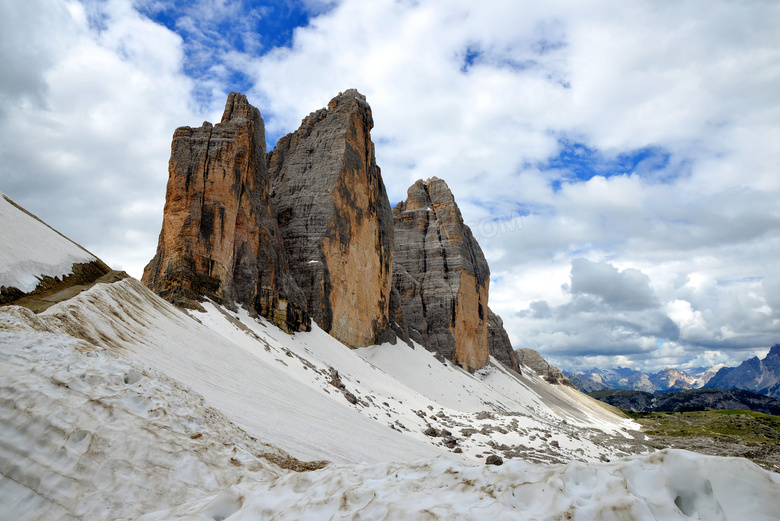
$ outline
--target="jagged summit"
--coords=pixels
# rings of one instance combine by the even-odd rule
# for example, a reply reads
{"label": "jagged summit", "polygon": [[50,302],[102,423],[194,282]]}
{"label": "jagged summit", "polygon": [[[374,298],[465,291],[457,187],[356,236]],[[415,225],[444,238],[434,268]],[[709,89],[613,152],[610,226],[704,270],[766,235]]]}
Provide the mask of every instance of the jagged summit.
{"label": "jagged summit", "polygon": [[206,297],[228,306],[245,305],[289,332],[307,330],[310,318],[333,337],[354,348],[410,338],[471,371],[488,364],[491,349],[510,369],[519,369],[501,320],[488,310],[489,269],[482,252],[463,218],[448,185],[438,177],[416,182],[408,191],[408,200],[391,209],[371,138],[373,115],[365,96],[351,88],[332,98],[326,107],[308,114],[297,130],[281,138],[274,150],[266,154],[263,119],[243,94],[230,93],[220,124],[205,123],[199,128],[181,127],[174,133],[164,216],[157,254],[145,269],[143,281],[158,294],[177,304],[198,307],[197,300]]}
{"label": "jagged summit", "polygon": [[221,123],[212,126],[208,121],[198,128],[182,127],[175,131],[172,144],[163,223],[156,255],[144,270],[143,282],[160,295],[177,304],[191,306],[204,296],[229,306],[238,303],[248,306],[287,331],[307,330],[310,326],[303,295],[290,275],[281,236],[270,205],[265,150],[264,124],[259,111],[250,105],[243,94],[230,93]]}
{"label": "jagged summit", "polygon": [[780,344],[774,344],[764,359],[754,357],[745,361],[737,367],[723,367],[706,383],[705,388],[737,389],[745,389],[776,398],[780,398]]}
{"label": "jagged summit", "polygon": [[371,108],[358,91],[351,89],[331,99],[327,107],[312,113],[304,119],[298,130],[281,138],[267,159],[273,186],[271,199],[295,280],[305,293],[309,312],[319,326],[349,346],[360,347],[395,339],[390,320],[390,296],[392,289],[393,224],[392,214],[380,170],[376,163],[374,147],[370,134],[373,123]]}
{"label": "jagged summit", "polygon": [[487,364],[489,355],[487,319],[489,269],[481,249],[463,219],[451,191],[444,181],[435,177],[424,181],[419,179],[408,191],[406,200],[397,204],[393,211],[395,226],[394,284],[398,289],[405,321],[411,338],[429,348],[440,352],[445,357],[470,370],[474,370]]}

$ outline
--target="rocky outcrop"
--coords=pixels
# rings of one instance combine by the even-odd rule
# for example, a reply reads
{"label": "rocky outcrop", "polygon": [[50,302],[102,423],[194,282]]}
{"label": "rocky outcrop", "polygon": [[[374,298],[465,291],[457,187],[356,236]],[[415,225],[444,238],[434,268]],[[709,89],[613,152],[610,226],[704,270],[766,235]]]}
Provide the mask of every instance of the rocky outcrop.
{"label": "rocky outcrop", "polygon": [[517,357],[507,333],[503,325],[501,317],[497,315],[488,307],[488,344],[489,354],[499,361],[507,367],[517,372],[520,372]]}
{"label": "rocky outcrop", "polygon": [[415,183],[409,190],[407,200],[391,210],[371,138],[373,115],[364,95],[350,89],[332,99],[327,107],[308,115],[298,130],[281,138],[272,152],[266,154],[263,119],[242,94],[231,93],[220,124],[178,128],[174,134],[164,217],[157,253],[144,271],[143,283],[175,304],[196,307],[204,296],[229,306],[237,304],[248,306],[289,332],[309,329],[309,317],[338,340],[354,348],[410,337],[471,371],[487,365],[490,353],[514,370],[519,368],[501,320],[488,309],[489,270],[482,251],[466,225],[446,183],[436,178]]}
{"label": "rocky outcrop", "polygon": [[177,304],[194,306],[203,295],[229,306],[238,303],[246,305],[289,332],[310,329],[303,295],[290,274],[282,238],[271,208],[265,153],[264,125],[259,111],[241,94],[230,93],[221,122],[215,125],[206,122],[199,128],[182,127],[176,130],[173,137],[163,223],[156,255],[144,270],[143,282],[160,295]]}
{"label": "rocky outcrop", "polygon": [[295,281],[305,294],[307,309],[319,326],[347,345],[358,347],[394,340],[390,316],[398,311],[391,308],[393,241],[393,217],[379,169],[376,162],[370,131],[373,126],[372,112],[364,96],[354,90],[349,90],[330,100],[327,108],[316,111],[305,118],[297,131],[282,138],[267,158],[272,185],[271,200]]}
{"label": "rocky outcrop", "polygon": [[471,371],[487,365],[489,359],[488,340],[488,309],[489,269],[482,252],[468,227],[464,223],[458,207],[446,183],[435,177],[426,181],[419,180],[409,188],[406,201],[399,203],[393,210],[395,226],[395,255],[393,259],[393,282],[398,291],[404,320],[410,337],[429,349],[437,351],[450,360]]}
{"label": "rocky outcrop", "polygon": [[551,365],[535,350],[528,348],[521,348],[516,350],[516,353],[519,364],[523,365],[531,369],[551,384],[560,384],[573,386],[568,378],[563,374],[561,370],[556,367]]}

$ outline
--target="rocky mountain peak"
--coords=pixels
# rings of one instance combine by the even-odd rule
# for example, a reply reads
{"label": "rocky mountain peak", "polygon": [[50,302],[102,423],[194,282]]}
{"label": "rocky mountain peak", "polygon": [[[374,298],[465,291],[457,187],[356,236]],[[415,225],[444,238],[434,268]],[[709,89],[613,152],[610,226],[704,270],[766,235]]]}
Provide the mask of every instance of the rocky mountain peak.
{"label": "rocky mountain peak", "polygon": [[370,107],[363,96],[353,88],[333,98],[326,109],[321,109],[304,118],[298,130],[280,139],[275,149],[266,158],[273,187],[271,197],[276,219],[280,226],[286,252],[291,261],[292,274],[306,296],[308,310],[319,326],[349,346],[359,347],[394,339],[389,317],[392,288],[393,218],[380,170],[376,164],[374,146],[369,133],[374,124]]}
{"label": "rocky mountain peak", "polygon": [[260,112],[249,104],[245,96],[232,92],[228,98],[221,124],[212,125],[206,121],[200,128],[180,127],[174,133],[169,164],[169,174],[162,228],[156,255],[145,268],[142,281],[160,295],[177,304],[196,307],[199,299],[207,297],[229,306],[242,304],[256,311],[287,331],[307,330],[310,326],[302,293],[292,279],[278,226],[271,210],[265,152],[264,124]]}
{"label": "rocky mountain peak", "polygon": [[396,205],[393,211],[395,230],[394,284],[398,290],[405,322],[411,338],[469,370],[474,370],[487,364],[489,355],[488,344],[488,310],[489,268],[480,247],[463,221],[461,213],[447,184],[442,180],[434,177],[425,181],[419,180],[408,189],[406,200]]}
{"label": "rocky mountain peak", "polygon": [[229,94],[220,124],[177,128],[173,139],[164,217],[157,253],[145,270],[143,281],[159,294],[180,305],[198,306],[197,299],[207,297],[229,306],[247,305],[289,332],[308,329],[310,316],[326,332],[349,346],[360,347],[410,337],[471,371],[487,365],[491,353],[514,370],[519,366],[500,318],[488,309],[489,267],[446,182],[435,177],[418,181],[408,190],[407,199],[392,211],[375,157],[371,134],[373,115],[365,96],[352,88],[332,98],[327,106],[306,116],[297,130],[281,138],[272,152],[265,153],[264,123],[259,111],[240,93]]}

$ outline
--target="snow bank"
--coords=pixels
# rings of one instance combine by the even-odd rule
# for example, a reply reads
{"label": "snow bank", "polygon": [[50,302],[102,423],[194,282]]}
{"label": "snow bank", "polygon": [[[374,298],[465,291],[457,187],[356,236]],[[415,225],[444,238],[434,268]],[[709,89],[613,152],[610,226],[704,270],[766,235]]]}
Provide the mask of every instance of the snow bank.
{"label": "snow bank", "polygon": [[0,520],[103,519],[124,516],[135,518],[145,512],[199,498],[245,480],[275,479],[282,475],[281,470],[257,455],[266,454],[285,457],[279,449],[257,442],[228,421],[224,415],[206,405],[202,397],[160,373],[68,336],[48,333],[39,318],[26,308],[6,307],[0,313]]}
{"label": "snow bank", "polygon": [[0,245],[0,286],[15,287],[26,293],[34,290],[42,276],[59,277],[72,273],[72,264],[96,261],[95,257],[42,222],[30,216],[9,202],[5,195],[0,192]]}
{"label": "snow bank", "polygon": [[548,520],[569,519],[577,521],[641,520],[765,521],[776,520],[780,505],[780,476],[765,471],[746,460],[703,456],[680,450],[666,450],[652,455],[637,456],[613,463],[572,463],[565,465],[537,465],[516,461],[508,462],[501,466],[472,466],[441,458],[409,465],[386,464],[329,467],[313,473],[290,475],[265,483],[243,483],[200,501],[140,517],[143,521],[198,519],[224,519],[232,521],[267,520],[379,519],[399,521],[441,519],[476,520]]}

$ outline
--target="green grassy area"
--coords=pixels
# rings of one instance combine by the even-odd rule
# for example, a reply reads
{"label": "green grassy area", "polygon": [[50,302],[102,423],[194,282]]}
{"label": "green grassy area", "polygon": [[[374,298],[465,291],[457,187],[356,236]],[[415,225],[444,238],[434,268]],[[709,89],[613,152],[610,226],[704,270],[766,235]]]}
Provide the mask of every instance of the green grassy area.
{"label": "green grassy area", "polygon": [[648,435],[655,436],[687,437],[692,436],[716,438],[721,437],[734,438],[752,442],[780,444],[780,417],[768,415],[753,411],[741,410],[725,410],[667,413],[666,412],[640,413],[623,410],[626,415],[634,419],[645,427],[645,431]]}

